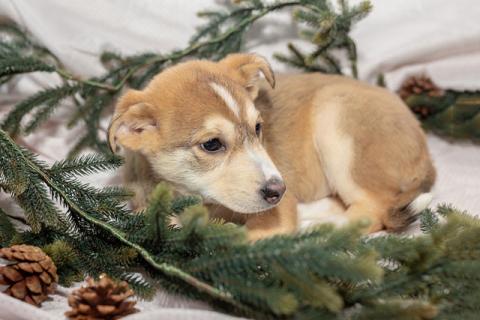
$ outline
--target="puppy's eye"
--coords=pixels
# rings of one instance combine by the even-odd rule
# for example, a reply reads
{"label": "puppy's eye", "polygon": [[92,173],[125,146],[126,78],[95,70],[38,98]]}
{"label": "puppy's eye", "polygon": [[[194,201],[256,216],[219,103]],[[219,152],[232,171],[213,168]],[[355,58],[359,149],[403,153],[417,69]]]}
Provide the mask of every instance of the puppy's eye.
{"label": "puppy's eye", "polygon": [[261,123],[257,123],[255,127],[256,135],[259,136],[261,132],[262,128],[262,124]]}
{"label": "puppy's eye", "polygon": [[206,152],[213,153],[221,151],[225,149],[224,145],[221,142],[218,138],[214,138],[209,140],[208,141],[201,144],[202,149],[206,151]]}

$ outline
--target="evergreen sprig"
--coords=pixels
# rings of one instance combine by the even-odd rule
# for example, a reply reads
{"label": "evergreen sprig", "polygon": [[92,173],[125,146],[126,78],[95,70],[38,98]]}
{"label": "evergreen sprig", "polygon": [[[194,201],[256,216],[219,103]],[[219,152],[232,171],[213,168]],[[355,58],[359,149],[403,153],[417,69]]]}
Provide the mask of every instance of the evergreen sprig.
{"label": "evergreen sprig", "polygon": [[17,27],[12,21],[4,17],[0,17],[0,84],[8,82],[14,75],[33,72],[54,72],[55,68],[54,64],[59,62],[55,56],[45,48],[38,45],[31,41],[24,32]]}
{"label": "evergreen sprig", "polygon": [[58,175],[72,175],[76,176],[87,175],[104,171],[108,170],[112,170],[117,168],[123,164],[123,161],[121,157],[111,155],[107,157],[103,155],[86,155],[76,158],[63,160],[56,163],[49,169],[50,173]]}
{"label": "evergreen sprig", "polygon": [[7,213],[0,208],[0,247],[2,247],[7,246],[10,242],[17,234],[17,232],[12,222],[10,217],[7,214]]}
{"label": "evergreen sprig", "polygon": [[338,1],[338,11],[333,7],[329,1],[312,1],[311,6],[302,7],[295,10],[294,15],[295,20],[308,26],[309,27],[301,31],[301,36],[316,46],[311,53],[305,54],[292,43],[288,44],[289,55],[277,54],[275,56],[278,60],[285,63],[308,72],[319,72],[339,74],[342,73],[340,61],[338,59],[338,52],[343,51],[350,62],[351,73],[353,77],[357,78],[358,74],[357,67],[357,53],[355,43],[349,34],[353,25],[367,15],[371,9],[371,5],[369,1],[363,1],[357,5],[351,6],[344,0]]}
{"label": "evergreen sprig", "polygon": [[[8,82],[13,76],[25,73],[38,71],[55,73],[64,81],[63,85],[41,91],[17,104],[2,123],[1,128],[12,134],[28,134],[33,132],[52,115],[57,108],[66,100],[73,101],[72,105],[75,110],[68,122],[68,127],[83,125],[86,129],[84,135],[80,137],[70,151],[70,156],[75,156],[87,147],[98,152],[108,154],[109,150],[103,135],[99,134],[100,120],[104,112],[116,99],[124,87],[141,88],[155,75],[167,67],[189,57],[204,58],[218,60],[230,53],[240,51],[245,33],[253,23],[272,12],[285,8],[300,8],[297,14],[299,21],[312,24],[311,17],[315,17],[313,27],[317,28],[329,24],[330,28],[322,27],[320,33],[328,40],[322,41],[320,52],[310,55],[311,60],[320,59],[331,62],[328,68],[317,68],[305,58],[302,63],[282,56],[278,58],[309,70],[320,70],[339,73],[341,69],[330,51],[347,47],[353,66],[356,59],[353,41],[347,36],[352,24],[363,16],[370,9],[366,2],[358,6],[348,6],[345,1],[340,1],[341,13],[337,14],[327,0],[298,0],[294,1],[280,0],[274,1],[246,0],[224,9],[202,12],[198,15],[207,19],[205,25],[201,26],[185,48],[166,53],[145,53],[133,56],[125,57],[113,52],[102,53],[101,60],[108,70],[103,76],[86,79],[73,75],[61,65],[53,54],[36,43],[10,21],[0,20],[0,83]],[[27,115],[30,119],[25,125],[21,124]]]}
{"label": "evergreen sprig", "polygon": [[11,57],[7,56],[2,56],[0,62],[0,79],[9,76],[23,73],[38,72],[52,72],[55,70],[52,66],[47,64],[40,60],[36,59],[32,57],[19,57],[15,56]]}
{"label": "evergreen sprig", "polygon": [[[150,205],[143,213],[134,213],[122,204],[126,194],[117,188],[97,188],[77,182],[77,176],[113,168],[121,164],[118,158],[107,159],[103,156],[88,156],[59,162],[49,167],[37,159],[33,154],[17,145],[4,131],[0,131],[0,178],[2,190],[10,193],[25,210],[31,231],[16,231],[6,213],[0,210],[0,238],[2,246],[20,242],[43,247],[57,264],[62,283],[67,285],[88,275],[98,276],[104,271],[114,278],[127,280],[139,295],[151,296],[159,285],[171,292],[202,300],[225,312],[260,319],[433,319],[473,319],[478,311],[480,255],[480,221],[449,206],[440,206],[436,212],[426,211],[422,217],[423,235],[415,237],[390,236],[364,239],[360,231],[365,225],[351,225],[341,228],[324,224],[298,234],[277,236],[251,244],[246,239],[244,229],[231,223],[209,219],[207,210],[193,197],[174,197],[167,185],[159,184],[150,197]],[[180,226],[170,226],[171,217],[180,222]],[[49,202],[54,208],[39,204]]]}
{"label": "evergreen sprig", "polygon": [[22,119],[33,110],[36,109],[30,121],[24,129],[25,133],[30,133],[34,130],[52,114],[54,110],[63,100],[79,91],[80,87],[67,84],[62,86],[48,89],[39,92],[17,104],[13,110],[8,115],[3,122],[2,126],[4,130],[8,130],[13,135],[19,133]]}
{"label": "evergreen sprig", "polygon": [[426,93],[413,94],[408,97],[405,102],[419,118],[422,122],[424,128],[441,136],[452,139],[469,140],[477,143],[480,142],[480,91],[446,90],[442,95],[433,97]]}

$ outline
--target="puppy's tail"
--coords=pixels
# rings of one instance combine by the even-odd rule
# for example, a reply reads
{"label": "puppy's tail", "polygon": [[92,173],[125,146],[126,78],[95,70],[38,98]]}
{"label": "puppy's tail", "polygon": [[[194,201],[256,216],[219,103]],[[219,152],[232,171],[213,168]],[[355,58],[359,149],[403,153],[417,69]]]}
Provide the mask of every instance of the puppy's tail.
{"label": "puppy's tail", "polygon": [[425,172],[423,179],[416,179],[417,183],[413,183],[408,189],[398,195],[394,206],[386,216],[383,222],[384,227],[389,231],[398,232],[405,230],[409,225],[416,221],[420,213],[427,208],[433,199],[433,195],[431,192],[432,187],[436,179],[436,171],[432,164],[428,161],[427,165],[428,167],[421,171]]}
{"label": "puppy's tail", "polygon": [[416,221],[420,213],[428,207],[431,202],[433,198],[433,194],[429,192],[419,194],[413,201],[404,206],[400,208],[393,208],[384,223],[385,228],[389,231],[398,232],[405,230],[409,225]]}

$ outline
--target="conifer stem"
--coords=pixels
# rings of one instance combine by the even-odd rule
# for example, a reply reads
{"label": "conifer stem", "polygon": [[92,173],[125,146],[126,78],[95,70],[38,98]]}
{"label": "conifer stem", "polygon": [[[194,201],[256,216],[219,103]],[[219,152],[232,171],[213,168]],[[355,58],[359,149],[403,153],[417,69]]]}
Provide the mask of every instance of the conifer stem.
{"label": "conifer stem", "polygon": [[110,91],[118,91],[112,86],[101,82],[90,80],[84,80],[76,76],[61,68],[56,68],[55,71],[58,74],[63,78],[67,80],[71,80],[76,82],[85,84],[91,86],[96,87]]}

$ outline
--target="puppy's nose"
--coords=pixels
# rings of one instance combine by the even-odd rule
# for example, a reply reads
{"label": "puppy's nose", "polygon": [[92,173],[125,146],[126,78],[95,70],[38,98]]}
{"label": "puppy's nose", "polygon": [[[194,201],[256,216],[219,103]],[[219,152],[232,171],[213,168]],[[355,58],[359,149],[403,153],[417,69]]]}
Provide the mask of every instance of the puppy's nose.
{"label": "puppy's nose", "polygon": [[260,191],[261,194],[265,201],[266,201],[270,204],[277,204],[281,199],[286,190],[286,187],[283,181],[277,178],[272,178],[267,181],[265,185]]}

